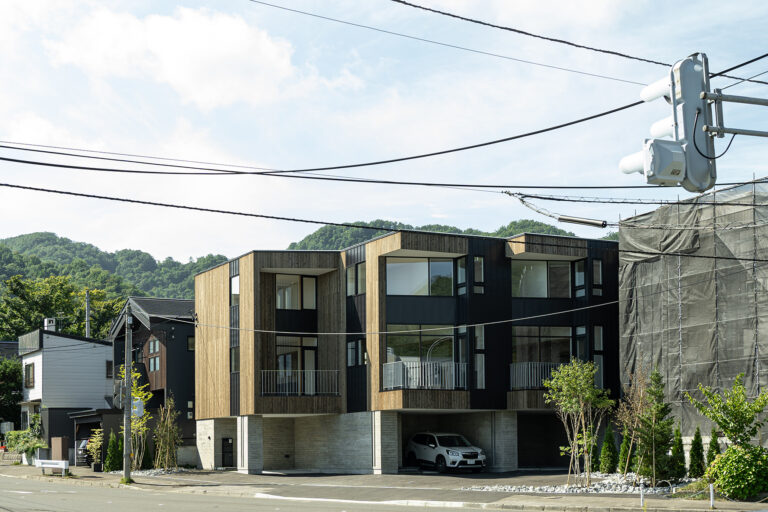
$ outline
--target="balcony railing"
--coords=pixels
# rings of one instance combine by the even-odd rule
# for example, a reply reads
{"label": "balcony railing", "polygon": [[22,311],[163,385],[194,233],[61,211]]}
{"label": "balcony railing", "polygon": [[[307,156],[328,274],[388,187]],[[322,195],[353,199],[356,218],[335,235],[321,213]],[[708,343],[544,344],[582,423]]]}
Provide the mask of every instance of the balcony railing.
{"label": "balcony railing", "polygon": [[339,396],[339,370],[261,370],[261,396],[314,396],[318,395],[329,396]]}
{"label": "balcony railing", "polygon": [[383,374],[383,390],[402,389],[442,389],[446,390],[461,389],[467,389],[467,363],[441,362],[400,361],[382,364]]}
{"label": "balcony railing", "polygon": [[560,363],[544,362],[520,362],[510,364],[510,390],[523,389],[544,389],[543,381],[550,378],[553,370],[560,366]]}

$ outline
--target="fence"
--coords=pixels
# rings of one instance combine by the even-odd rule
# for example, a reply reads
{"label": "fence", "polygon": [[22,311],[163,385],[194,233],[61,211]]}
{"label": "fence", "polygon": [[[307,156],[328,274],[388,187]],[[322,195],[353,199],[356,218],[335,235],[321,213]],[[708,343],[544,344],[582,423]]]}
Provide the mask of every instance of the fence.
{"label": "fence", "polygon": [[467,389],[467,363],[440,362],[399,361],[392,363],[384,363],[383,368],[383,390],[396,389]]}
{"label": "fence", "polygon": [[261,370],[261,396],[291,396],[314,395],[339,395],[339,370]]}
{"label": "fence", "polygon": [[510,364],[510,389],[542,389],[544,380],[549,379],[553,370],[558,367],[561,363],[543,362],[519,362]]}

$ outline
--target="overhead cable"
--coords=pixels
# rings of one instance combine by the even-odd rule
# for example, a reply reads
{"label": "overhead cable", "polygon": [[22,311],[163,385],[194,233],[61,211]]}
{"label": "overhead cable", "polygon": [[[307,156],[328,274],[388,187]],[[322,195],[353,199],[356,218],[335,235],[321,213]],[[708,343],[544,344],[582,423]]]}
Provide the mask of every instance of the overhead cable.
{"label": "overhead cable", "polygon": [[[469,236],[462,233],[443,233],[415,230],[394,230],[390,227],[371,225],[367,226],[350,223],[343,223],[311,219],[307,219],[225,210],[142,200],[82,193],[52,189],[48,189],[4,183],[0,183],[0,187],[4,187],[25,190],[79,197],[160,207],[204,212],[274,220],[321,225],[328,225],[389,232],[397,231],[434,234],[440,235]],[[730,256],[717,256],[670,252],[633,250],[626,250],[618,249],[618,253],[628,253],[652,256],[677,256],[693,258],[756,262],[768,262],[768,259],[754,258],[745,258]],[[537,242],[536,246],[548,247],[573,248],[569,245]],[[524,244],[528,242],[512,239],[507,239],[508,243]]]}
{"label": "overhead cable", "polygon": [[371,26],[330,17],[266,2],[259,0],[248,0],[254,3],[316,18],[346,25],[370,30],[386,34],[459,50],[503,59],[536,66],[583,75],[593,77],[637,85],[647,85],[643,83],[602,74],[594,73],[537,62],[495,53],[456,45],[383,29]]}
{"label": "overhead cable", "polygon": [[[602,49],[576,43],[562,39],[545,36],[538,34],[511,27],[499,25],[475,19],[416,4],[403,0],[390,0],[396,3],[448,17],[488,27],[511,32],[526,36],[544,40],[577,48],[620,57],[633,60],[667,67],[671,67],[672,64],[668,63],[627,54],[612,50]],[[719,73],[710,75],[711,77],[720,76],[731,78],[739,78],[737,77],[731,77],[724,74],[736,68],[730,68]],[[745,79],[752,82],[768,85],[768,82]]]}

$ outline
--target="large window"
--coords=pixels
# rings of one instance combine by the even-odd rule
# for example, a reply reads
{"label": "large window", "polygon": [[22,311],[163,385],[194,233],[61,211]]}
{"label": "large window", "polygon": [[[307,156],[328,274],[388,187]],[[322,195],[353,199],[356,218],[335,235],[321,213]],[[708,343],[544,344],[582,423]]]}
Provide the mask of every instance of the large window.
{"label": "large window", "polygon": [[24,386],[27,388],[33,388],[35,384],[34,363],[24,365]]}
{"label": "large window", "polygon": [[387,295],[446,296],[453,296],[453,260],[449,259],[429,258],[405,258],[389,257],[387,261],[386,271],[387,275]]}
{"label": "large window", "polygon": [[585,297],[585,274],[586,260],[579,260],[574,263],[574,281],[575,297]]}
{"label": "large window", "polygon": [[511,264],[512,286],[512,297],[545,298],[571,298],[571,263],[567,261],[533,261],[513,260]]}
{"label": "large window", "polygon": [[294,372],[304,370],[313,371],[317,369],[316,364],[317,338],[313,337],[299,337],[277,336],[275,343],[276,367],[282,375],[290,375]]}
{"label": "large window", "polygon": [[572,331],[571,327],[565,327],[549,326],[545,327],[533,326],[514,326],[513,331],[513,362],[535,362],[568,363],[571,351],[571,339]]}
{"label": "large window", "polygon": [[316,309],[316,277],[304,277],[297,275],[276,274],[276,309],[287,310]]}
{"label": "large window", "polygon": [[598,259],[592,260],[592,294],[595,296],[602,296],[603,292],[602,288],[603,284],[602,267],[602,260]]}
{"label": "large window", "polygon": [[484,257],[480,256],[474,256],[473,260],[474,266],[474,278],[473,293],[478,294],[484,294],[485,289],[484,282]]}
{"label": "large window", "polygon": [[387,331],[386,362],[390,363],[399,361],[416,362],[453,362],[453,348],[453,326],[436,325],[404,324],[388,324]]}

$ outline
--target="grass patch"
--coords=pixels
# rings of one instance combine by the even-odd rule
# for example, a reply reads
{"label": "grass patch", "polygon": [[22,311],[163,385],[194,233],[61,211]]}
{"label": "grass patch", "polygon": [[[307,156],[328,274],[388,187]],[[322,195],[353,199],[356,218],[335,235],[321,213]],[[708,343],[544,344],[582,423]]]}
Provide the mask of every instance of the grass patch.
{"label": "grass patch", "polygon": [[120,483],[124,485],[128,485],[134,483],[134,480],[130,478],[125,479],[124,477],[120,479]]}
{"label": "grass patch", "polygon": [[709,484],[704,478],[693,482],[683,487],[678,488],[675,492],[667,495],[668,498],[678,499],[709,500]]}

